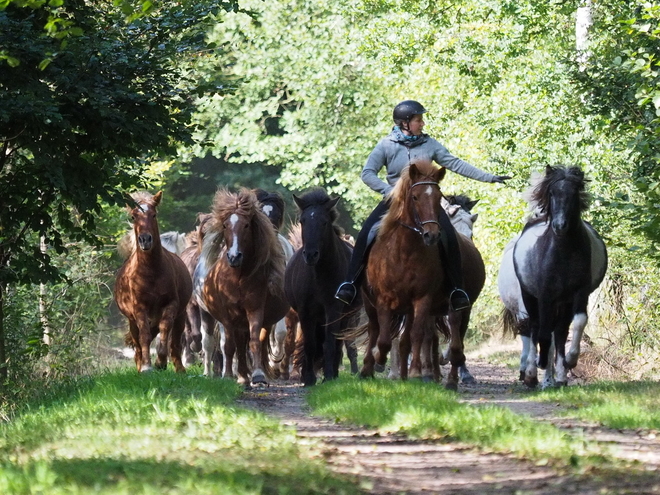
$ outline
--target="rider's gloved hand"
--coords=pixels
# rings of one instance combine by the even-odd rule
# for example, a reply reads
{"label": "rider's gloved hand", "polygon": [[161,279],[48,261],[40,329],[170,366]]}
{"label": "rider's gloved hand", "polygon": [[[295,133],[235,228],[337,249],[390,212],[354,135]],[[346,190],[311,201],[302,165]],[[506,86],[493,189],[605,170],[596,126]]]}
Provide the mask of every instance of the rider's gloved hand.
{"label": "rider's gloved hand", "polygon": [[491,182],[494,183],[500,183],[504,184],[506,180],[512,179],[511,178],[511,176],[501,175],[499,176],[494,176],[494,177]]}

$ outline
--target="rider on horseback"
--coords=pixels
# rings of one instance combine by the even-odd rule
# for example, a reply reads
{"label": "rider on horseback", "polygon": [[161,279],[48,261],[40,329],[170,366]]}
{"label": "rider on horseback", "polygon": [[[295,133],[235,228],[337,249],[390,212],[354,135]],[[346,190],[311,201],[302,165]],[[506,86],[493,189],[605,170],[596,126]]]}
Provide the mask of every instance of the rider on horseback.
{"label": "rider on horseback", "polygon": [[[402,171],[412,159],[425,157],[433,160],[440,165],[461,175],[484,182],[493,183],[502,183],[511,177],[494,175],[483,171],[450,154],[442,144],[422,132],[425,124],[422,115],[428,111],[418,102],[413,100],[405,100],[396,105],[393,112],[394,126],[390,134],[379,142],[369,156],[361,174],[362,181],[375,191],[385,196],[392,190]],[[369,234],[372,228],[383,216],[389,208],[389,202],[386,196],[366,220],[357,238],[345,280],[338,288],[335,297],[346,304],[350,304],[356,296],[362,272],[365,266],[370,245]],[[460,255],[455,232],[445,211],[441,208],[439,222],[443,231],[440,253],[444,266],[446,266],[453,289],[450,295],[450,303],[453,310],[464,309],[470,305],[469,297],[463,289]],[[385,166],[387,174],[386,183],[378,177],[378,173]]]}

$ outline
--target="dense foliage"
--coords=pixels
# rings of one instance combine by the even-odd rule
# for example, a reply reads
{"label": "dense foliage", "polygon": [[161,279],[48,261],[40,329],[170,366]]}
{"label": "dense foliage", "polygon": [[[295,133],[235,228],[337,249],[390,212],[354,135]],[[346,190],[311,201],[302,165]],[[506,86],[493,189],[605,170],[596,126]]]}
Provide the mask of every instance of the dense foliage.
{"label": "dense foliage", "polygon": [[[68,242],[107,240],[117,229],[120,213],[103,205],[123,202],[122,192],[147,185],[166,189],[161,218],[162,227],[191,230],[196,212],[207,211],[217,185],[259,187],[278,190],[290,201],[289,193],[320,185],[341,198],[355,228],[380,198],[358,180],[369,150],[391,129],[391,109],[400,99],[415,98],[429,109],[426,131],[444,143],[452,153],[489,172],[514,176],[507,186],[475,182],[450,173],[442,184],[445,193],[463,193],[479,200],[475,240],[486,261],[489,280],[472,317],[473,339],[495,332],[500,305],[495,284],[502,248],[521,227],[527,211],[521,195],[532,172],[550,164],[580,165],[588,175],[593,202],[587,217],[607,239],[611,270],[592,312],[605,348],[626,350],[633,361],[655,346],[659,329],[655,311],[645,303],[660,292],[655,243],[660,240],[658,140],[660,97],[657,83],[660,3],[617,2],[470,0],[464,2],[412,0],[302,0],[156,3],[127,0],[52,2],[6,0],[0,3],[0,234],[0,283],[39,282],[63,273],[51,259],[51,251],[64,252]],[[586,48],[576,49],[575,25],[578,8],[589,8]],[[157,155],[163,165],[156,182],[147,182],[145,172]],[[651,356],[636,369],[645,374],[657,368]],[[50,250],[39,250],[39,236],[43,236]]]}

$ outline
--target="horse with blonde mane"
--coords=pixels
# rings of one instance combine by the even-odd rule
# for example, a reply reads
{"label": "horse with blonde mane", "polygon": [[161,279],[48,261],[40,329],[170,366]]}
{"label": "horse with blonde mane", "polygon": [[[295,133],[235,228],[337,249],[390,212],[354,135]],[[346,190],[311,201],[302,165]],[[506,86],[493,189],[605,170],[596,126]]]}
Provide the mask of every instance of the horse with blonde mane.
{"label": "horse with blonde mane", "polygon": [[150,351],[150,345],[155,336],[159,334],[162,345],[157,346],[157,359],[155,365],[156,369],[164,369],[167,365],[167,343],[169,343],[172,362],[177,372],[185,372],[181,357],[181,339],[185,322],[185,310],[192,293],[192,281],[187,269],[182,260],[176,255],[162,247],[156,217],[157,209],[162,197],[162,192],[152,195],[146,192],[131,194],[134,204],[126,207],[132,218],[135,242],[135,247],[118,272],[114,289],[114,297],[119,309],[129,319],[129,333],[126,341],[135,348],[135,362],[139,372],[152,371]]}
{"label": "horse with blonde mane", "polygon": [[[225,327],[224,357],[224,376],[233,376],[233,358],[237,351],[239,382],[246,385],[267,383],[267,378],[271,379],[273,374],[269,359],[270,328],[288,312],[289,306],[284,297],[283,284],[285,260],[283,251],[270,221],[261,209],[254,192],[244,188],[235,194],[223,188],[215,194],[212,210],[212,217],[203,240],[201,253],[195,274],[203,282],[200,287],[201,299],[206,310]],[[253,367],[250,372],[249,361]]]}
{"label": "horse with blonde mane", "polygon": [[[445,387],[456,390],[458,383],[458,369],[465,361],[462,338],[467,328],[472,307],[457,311],[450,311],[449,298],[452,288],[441,259],[438,245],[442,232],[438,221],[442,194],[439,184],[447,171],[435,165],[429,160],[414,160],[405,168],[389,197],[391,204],[388,212],[384,217],[366,266],[366,279],[361,288],[368,322],[369,343],[361,373],[361,377],[373,377],[375,363],[384,366],[392,344],[392,338],[398,336],[400,324],[404,320],[400,345],[401,365],[400,374],[402,379],[415,378],[440,380],[439,359],[437,353],[422,352],[422,348],[433,349],[433,341],[436,336],[436,322],[447,316],[447,325],[440,325],[439,330],[450,336],[449,357],[452,366]],[[485,270],[482,258],[473,243],[460,234],[457,239],[460,250],[465,289],[471,301],[476,301],[485,280]],[[408,356],[412,349],[412,360],[408,371]]]}

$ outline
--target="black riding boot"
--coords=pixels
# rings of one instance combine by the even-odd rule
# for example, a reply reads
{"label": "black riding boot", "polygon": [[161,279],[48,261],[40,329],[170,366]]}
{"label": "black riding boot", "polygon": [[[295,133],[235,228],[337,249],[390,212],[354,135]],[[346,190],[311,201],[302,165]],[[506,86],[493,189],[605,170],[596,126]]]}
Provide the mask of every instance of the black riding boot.
{"label": "black riding boot", "polygon": [[335,298],[348,305],[352,303],[356,296],[368,257],[368,253],[370,246],[368,237],[371,229],[383,216],[388,210],[390,203],[383,199],[365,221],[357,237],[356,241],[348,267],[346,276],[344,282],[340,284],[336,293]]}
{"label": "black riding boot", "polygon": [[441,262],[445,268],[452,288],[450,295],[450,310],[457,311],[470,307],[471,303],[467,294],[463,288],[463,281],[460,250],[457,239],[455,230],[444,208],[440,208],[439,222],[442,229],[440,247],[440,254]]}

